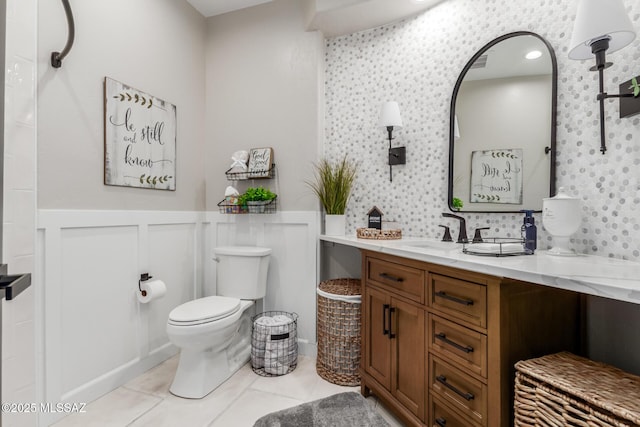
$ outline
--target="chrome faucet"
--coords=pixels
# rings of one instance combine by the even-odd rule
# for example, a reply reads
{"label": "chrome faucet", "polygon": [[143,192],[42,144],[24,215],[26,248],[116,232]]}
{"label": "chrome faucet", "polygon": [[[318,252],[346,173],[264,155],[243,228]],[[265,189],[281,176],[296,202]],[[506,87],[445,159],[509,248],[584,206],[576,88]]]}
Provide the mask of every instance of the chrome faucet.
{"label": "chrome faucet", "polygon": [[457,243],[467,243],[469,242],[466,231],[466,220],[462,217],[454,214],[448,213],[444,212],[446,213],[442,213],[442,216],[445,217],[450,218],[454,218],[458,220],[460,224],[459,225],[459,232],[457,240]]}

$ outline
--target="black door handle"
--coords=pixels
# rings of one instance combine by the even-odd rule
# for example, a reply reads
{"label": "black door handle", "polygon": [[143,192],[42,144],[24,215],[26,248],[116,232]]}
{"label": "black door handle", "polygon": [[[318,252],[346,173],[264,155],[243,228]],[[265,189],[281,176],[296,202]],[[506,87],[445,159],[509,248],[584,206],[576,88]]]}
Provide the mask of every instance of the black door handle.
{"label": "black door handle", "polygon": [[382,323],[383,327],[383,335],[388,335],[390,331],[387,328],[387,322],[388,316],[387,314],[390,307],[390,305],[388,304],[384,304],[383,307]]}
{"label": "black door handle", "polygon": [[397,335],[392,332],[392,321],[393,313],[394,313],[396,309],[394,307],[390,307],[389,310],[389,339],[394,339],[396,336]]}
{"label": "black door handle", "polygon": [[436,418],[435,423],[440,427],[446,427],[446,419],[439,417],[440,418]]}

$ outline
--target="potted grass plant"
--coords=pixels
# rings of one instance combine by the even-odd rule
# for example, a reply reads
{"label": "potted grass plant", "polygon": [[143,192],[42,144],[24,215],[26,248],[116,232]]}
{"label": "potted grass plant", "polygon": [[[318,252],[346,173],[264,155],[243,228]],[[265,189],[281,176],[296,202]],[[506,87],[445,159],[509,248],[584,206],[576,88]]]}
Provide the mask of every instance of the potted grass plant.
{"label": "potted grass plant", "polygon": [[330,235],[344,235],[346,222],[345,216],[345,212],[355,178],[357,168],[355,164],[349,161],[346,155],[339,161],[334,164],[326,159],[322,159],[319,163],[315,165],[315,180],[306,182],[317,196],[325,211],[325,234]]}

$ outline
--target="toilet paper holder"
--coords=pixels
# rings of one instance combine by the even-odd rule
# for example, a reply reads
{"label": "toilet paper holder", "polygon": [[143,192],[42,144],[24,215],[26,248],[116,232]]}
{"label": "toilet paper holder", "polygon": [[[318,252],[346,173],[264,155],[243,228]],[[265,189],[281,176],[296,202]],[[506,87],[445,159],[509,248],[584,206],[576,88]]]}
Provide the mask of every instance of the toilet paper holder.
{"label": "toilet paper holder", "polygon": [[140,278],[138,284],[139,290],[142,295],[142,296],[146,296],[147,292],[146,290],[142,290],[141,287],[141,282],[147,281],[151,279],[154,276],[152,276],[148,273],[142,273],[140,276]]}

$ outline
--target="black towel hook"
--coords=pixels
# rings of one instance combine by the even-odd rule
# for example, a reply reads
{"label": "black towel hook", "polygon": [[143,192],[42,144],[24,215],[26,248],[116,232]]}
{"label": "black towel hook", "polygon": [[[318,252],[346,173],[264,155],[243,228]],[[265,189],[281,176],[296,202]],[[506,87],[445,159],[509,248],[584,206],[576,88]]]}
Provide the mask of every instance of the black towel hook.
{"label": "black towel hook", "polygon": [[66,16],[68,25],[68,35],[67,42],[62,52],[51,52],[51,65],[55,68],[60,68],[62,65],[62,61],[67,55],[71,49],[74,40],[75,34],[75,28],[73,16],[69,2],[69,0],[60,0],[62,1]]}

